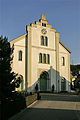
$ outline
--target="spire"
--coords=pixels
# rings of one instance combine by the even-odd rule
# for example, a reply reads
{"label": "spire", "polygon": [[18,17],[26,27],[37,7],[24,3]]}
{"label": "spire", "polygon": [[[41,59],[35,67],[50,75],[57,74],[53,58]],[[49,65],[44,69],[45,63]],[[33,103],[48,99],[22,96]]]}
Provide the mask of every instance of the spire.
{"label": "spire", "polygon": [[42,14],[41,17],[42,20],[46,20],[46,15],[44,14]]}

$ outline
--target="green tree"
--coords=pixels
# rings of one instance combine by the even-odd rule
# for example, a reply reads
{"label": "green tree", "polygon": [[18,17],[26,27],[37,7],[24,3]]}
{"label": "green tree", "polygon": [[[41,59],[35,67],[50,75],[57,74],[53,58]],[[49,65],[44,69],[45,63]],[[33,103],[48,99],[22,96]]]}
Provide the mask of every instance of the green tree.
{"label": "green tree", "polygon": [[75,82],[75,88],[76,88],[80,89],[80,78],[77,78]]}
{"label": "green tree", "polygon": [[0,40],[0,97],[5,98],[7,98],[11,96],[12,91],[16,90],[15,89],[15,87],[19,87],[19,83],[20,83],[19,79],[17,80],[16,81],[16,77],[18,75],[13,72],[11,72],[11,64],[13,57],[13,52],[14,48],[12,48],[14,47],[10,48],[10,43],[8,42],[8,38],[4,37],[4,39],[1,35]]}
{"label": "green tree", "polygon": [[70,66],[72,73],[75,73],[75,71],[80,71],[80,65],[70,65]]}

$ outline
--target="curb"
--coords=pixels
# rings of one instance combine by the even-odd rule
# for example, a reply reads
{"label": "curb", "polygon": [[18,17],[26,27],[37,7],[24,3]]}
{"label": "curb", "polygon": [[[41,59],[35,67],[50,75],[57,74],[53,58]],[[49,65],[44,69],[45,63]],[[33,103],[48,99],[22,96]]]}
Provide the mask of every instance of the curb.
{"label": "curb", "polygon": [[37,103],[38,100],[35,101],[31,104],[28,106],[26,107],[29,108],[36,103]]}

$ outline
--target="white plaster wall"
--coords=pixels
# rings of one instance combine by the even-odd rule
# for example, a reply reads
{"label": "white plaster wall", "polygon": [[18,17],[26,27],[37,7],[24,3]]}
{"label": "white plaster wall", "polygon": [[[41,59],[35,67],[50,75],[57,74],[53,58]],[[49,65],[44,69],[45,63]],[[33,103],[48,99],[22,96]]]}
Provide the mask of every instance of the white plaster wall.
{"label": "white plaster wall", "polygon": [[[51,29],[46,27],[38,26],[37,24],[37,28],[33,27],[31,28],[32,30],[32,37],[33,35],[32,40],[32,46],[35,46],[45,48],[43,47],[53,49],[55,50],[55,32],[51,31]],[[41,46],[41,37],[42,35],[45,36],[49,37],[48,38],[48,46],[47,47],[45,46]],[[46,29],[47,33],[46,34],[42,34],[41,30],[43,29]]]}
{"label": "white plaster wall", "polygon": [[[41,38],[42,34],[44,36],[41,32],[41,31],[43,28],[44,27],[37,26],[37,28],[34,27],[30,29],[33,31],[31,32],[33,37],[32,36],[31,45],[32,45],[31,52],[32,59],[31,66],[31,81],[32,85],[36,85],[35,84],[39,77],[38,75],[39,73],[38,74],[39,69],[42,69],[44,72],[45,70],[49,71],[51,66],[52,66],[53,70],[52,69],[50,76],[51,74],[51,84],[50,82],[51,86],[50,84],[51,87],[54,83],[56,86],[56,71],[55,73],[56,69],[56,58],[55,43],[55,33],[49,30],[51,29],[46,27],[45,29],[47,30],[47,34],[44,35],[48,37],[48,46],[42,46],[41,43]],[[47,64],[39,63],[39,53],[48,54],[50,55],[50,64]]]}
{"label": "white plaster wall", "polygon": [[[23,84],[25,85],[25,36],[24,38],[20,40],[15,43],[14,44],[14,52],[13,65],[13,69],[12,70],[16,73],[21,74],[23,77],[24,83]],[[21,49],[22,53],[22,61],[19,61],[18,58],[18,53]],[[25,86],[23,87],[25,88]]]}
{"label": "white plaster wall", "polygon": [[[32,82],[31,80],[33,86],[33,84],[35,84],[39,77],[38,74],[39,69],[42,69],[44,71],[51,71],[50,76],[51,74],[50,80],[51,78],[51,87],[54,83],[56,87],[56,64],[55,55],[55,51],[43,50],[45,49],[32,48],[32,54],[31,52],[32,56],[32,60],[31,69],[32,73],[31,71],[32,79],[31,77]],[[51,54],[50,55],[50,64],[47,64],[39,63],[39,53]],[[50,68],[52,65],[52,71]]]}
{"label": "white plaster wall", "polygon": [[[59,46],[59,65],[60,77],[60,81],[62,76],[63,77],[66,79],[66,88],[67,92],[69,88],[69,82],[68,84],[69,80],[68,79],[69,73],[68,69],[69,65],[68,60],[69,62],[68,57],[68,52],[60,43]],[[66,58],[65,59],[65,66],[62,66],[62,57]],[[61,84],[61,80],[60,83]],[[62,85],[60,85],[60,86],[61,86]],[[61,88],[60,89],[61,91]]]}

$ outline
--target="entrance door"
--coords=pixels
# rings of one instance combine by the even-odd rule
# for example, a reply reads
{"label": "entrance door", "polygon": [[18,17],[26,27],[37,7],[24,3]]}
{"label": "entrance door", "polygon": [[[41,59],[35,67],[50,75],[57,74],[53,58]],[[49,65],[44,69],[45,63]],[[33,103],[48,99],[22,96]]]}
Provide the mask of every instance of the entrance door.
{"label": "entrance door", "polygon": [[40,76],[40,91],[46,91],[47,89],[47,81],[49,78],[49,76],[48,72],[44,71],[46,72],[43,72]]}
{"label": "entrance door", "polygon": [[65,78],[62,78],[61,85],[61,91],[66,91],[66,82]]}
{"label": "entrance door", "polygon": [[46,91],[47,89],[47,80],[45,79],[40,79],[40,90],[42,91]]}

